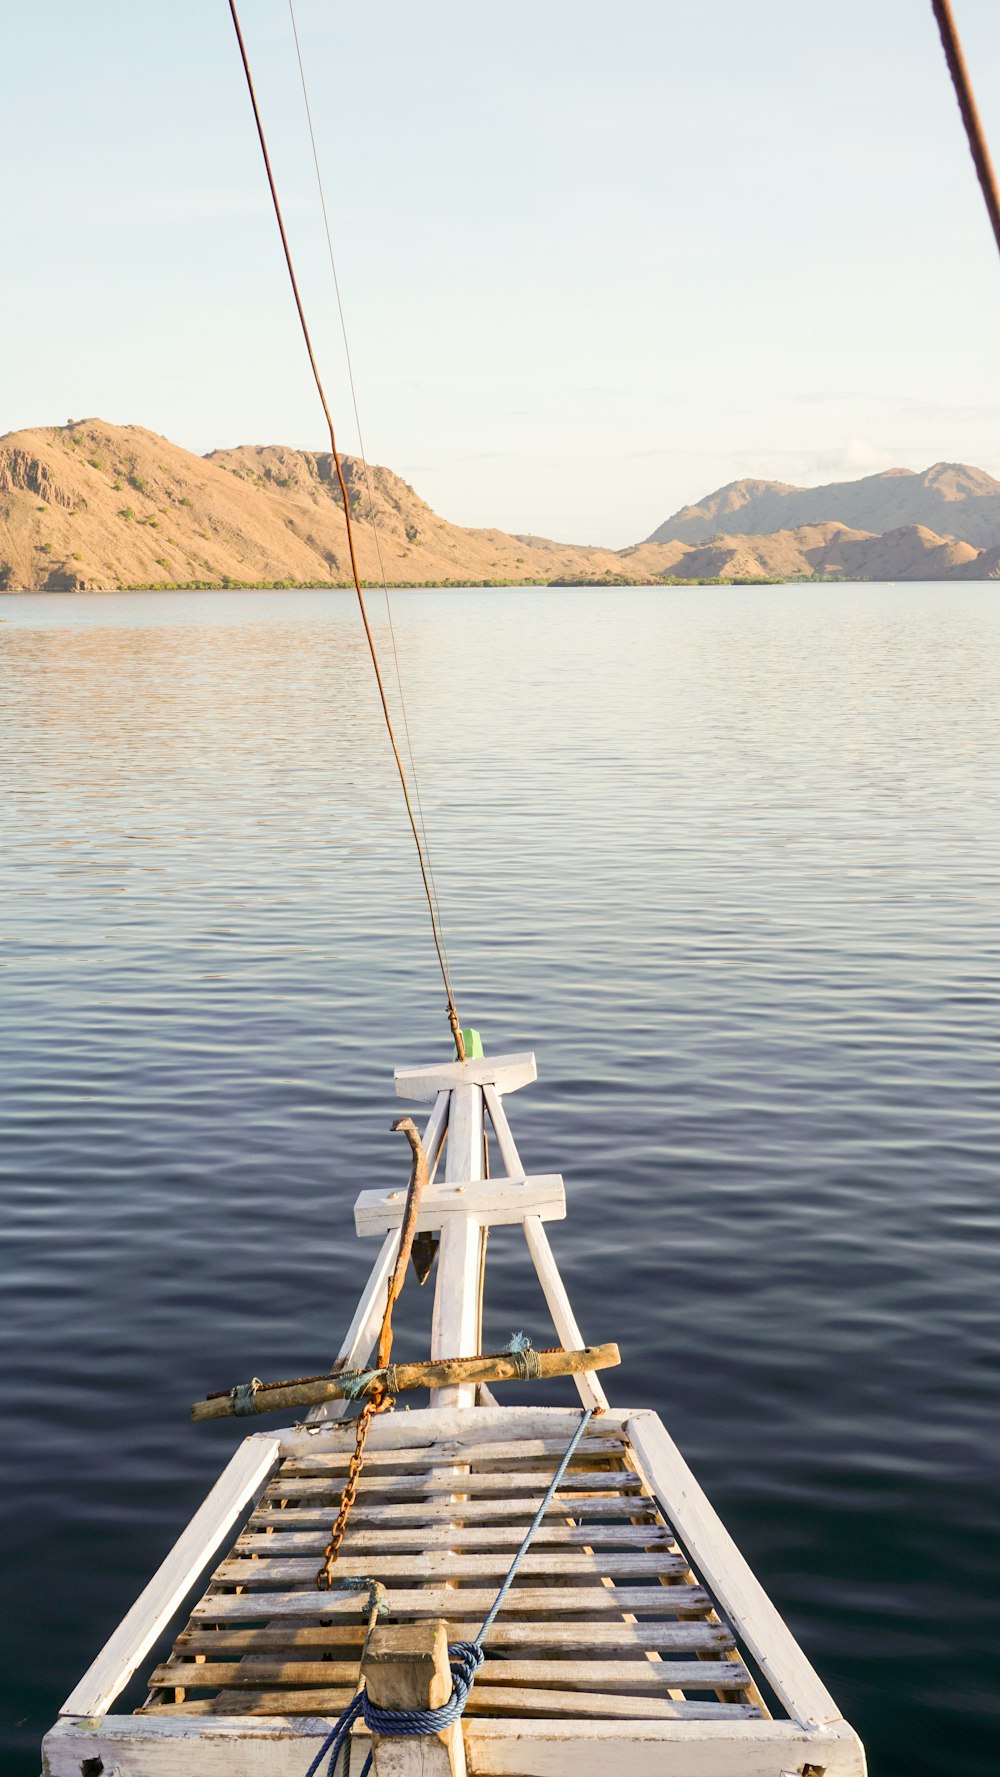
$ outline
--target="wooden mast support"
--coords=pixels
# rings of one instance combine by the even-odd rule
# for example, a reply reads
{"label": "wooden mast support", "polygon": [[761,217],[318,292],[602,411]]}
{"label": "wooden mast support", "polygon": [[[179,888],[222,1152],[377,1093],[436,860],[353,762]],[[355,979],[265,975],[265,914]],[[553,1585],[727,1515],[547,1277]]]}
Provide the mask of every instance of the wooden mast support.
{"label": "wooden mast support", "polygon": [[[365,1685],[372,1703],[381,1708],[399,1710],[442,1708],[452,1694],[446,1624],[441,1621],[374,1628],[364,1662]],[[373,1766],[377,1777],[465,1777],[466,1766],[460,1720],[440,1734],[416,1738],[372,1735]]]}
{"label": "wooden mast support", "polygon": [[[479,1293],[483,1229],[471,1216],[454,1217],[442,1226],[437,1265],[437,1279],[431,1330],[431,1359],[475,1356],[479,1348]],[[445,1159],[445,1184],[479,1181],[483,1175],[483,1094],[479,1084],[461,1084],[452,1089]],[[474,1406],[476,1388],[471,1382],[446,1385],[433,1391],[430,1404],[437,1407]]]}

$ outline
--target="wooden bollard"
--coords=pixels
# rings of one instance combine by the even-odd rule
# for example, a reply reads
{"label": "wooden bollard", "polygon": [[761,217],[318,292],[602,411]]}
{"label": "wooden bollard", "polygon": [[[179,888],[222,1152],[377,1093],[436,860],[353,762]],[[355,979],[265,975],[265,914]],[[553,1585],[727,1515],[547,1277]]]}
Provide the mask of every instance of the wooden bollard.
{"label": "wooden bollard", "polygon": [[[441,1620],[395,1626],[377,1626],[371,1634],[364,1663],[364,1676],[369,1698],[378,1707],[397,1710],[442,1708],[452,1693],[446,1625]],[[467,1777],[461,1720],[437,1735],[399,1738],[372,1733],[373,1766],[377,1777]]]}

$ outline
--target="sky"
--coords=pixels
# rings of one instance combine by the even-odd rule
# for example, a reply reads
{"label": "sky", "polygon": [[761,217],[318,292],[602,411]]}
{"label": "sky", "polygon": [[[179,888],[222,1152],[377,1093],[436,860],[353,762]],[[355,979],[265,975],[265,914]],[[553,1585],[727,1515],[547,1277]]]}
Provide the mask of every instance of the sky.
{"label": "sky", "polygon": [[[643,539],[675,508],[743,475],[809,484],[942,460],[967,460],[1000,476],[1000,267],[927,0],[505,0],[503,7],[460,0],[295,0],[368,456],[394,469],[449,520],[619,547]],[[290,297],[226,0],[49,0],[44,9],[6,1],[3,10],[0,332],[0,432],[92,416],[147,426],[196,451],[243,443],[327,444]],[[240,11],[301,283],[344,450],[358,449],[287,0],[241,0]],[[985,125],[1000,162],[1000,7],[995,0],[953,0]]]}

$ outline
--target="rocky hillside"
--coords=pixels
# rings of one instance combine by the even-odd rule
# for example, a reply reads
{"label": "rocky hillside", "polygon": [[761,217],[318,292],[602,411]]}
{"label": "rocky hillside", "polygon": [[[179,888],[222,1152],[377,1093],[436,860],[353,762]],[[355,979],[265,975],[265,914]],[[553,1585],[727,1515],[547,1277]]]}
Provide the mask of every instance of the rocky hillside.
{"label": "rocky hillside", "polygon": [[[279,447],[245,447],[197,457],[144,428],[87,420],[72,426],[25,431],[0,438],[0,590],[76,590],[157,585],[246,583],[347,584],[350,576],[342,500],[329,455]],[[462,529],[438,517],[405,482],[385,468],[371,469],[375,513],[386,576],[397,584],[598,578],[623,571],[615,552],[525,541],[494,530]],[[343,461],[363,577],[371,582],[380,578],[363,466],[350,456]]]}
{"label": "rocky hillside", "polygon": [[[350,578],[342,500],[329,455],[276,446],[248,446],[197,457],[150,431],[89,420],[64,427],[33,429],[0,437],[0,591],[63,591],[185,585],[347,585]],[[677,516],[693,534],[663,537],[671,522],[645,543],[618,552],[453,525],[435,514],[403,480],[384,467],[371,469],[371,499],[362,464],[349,457],[343,462],[363,579],[376,583],[381,576],[372,523],[374,509],[385,576],[393,585],[651,583],[666,579],[731,580],[843,577],[861,579],[1000,578],[1000,486],[977,469],[869,478],[832,489],[796,490],[765,483],[740,482]],[[783,513],[790,522],[802,501],[833,495],[873,502],[872,483],[930,487],[950,522],[944,530],[910,518],[880,530],[831,515],[769,528],[763,518]],[[993,500],[999,503],[991,530],[985,522]],[[966,530],[985,538],[979,547],[967,539]]]}
{"label": "rocky hillside", "polygon": [[757,536],[832,521],[874,535],[910,526],[922,526],[942,537],[954,537],[981,549],[1000,543],[1000,483],[982,470],[962,464],[937,463],[920,474],[897,468],[853,481],[803,489],[777,482],[742,480],[723,487],[696,504],[683,507],[653,532],[648,542],[701,544],[720,534]]}

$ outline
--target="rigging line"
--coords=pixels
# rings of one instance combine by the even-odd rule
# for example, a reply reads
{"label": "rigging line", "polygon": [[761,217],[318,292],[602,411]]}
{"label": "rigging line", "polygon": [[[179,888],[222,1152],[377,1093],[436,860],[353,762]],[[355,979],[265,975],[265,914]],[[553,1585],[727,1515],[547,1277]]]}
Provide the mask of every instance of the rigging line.
{"label": "rigging line", "polygon": [[971,153],[997,245],[1000,250],[1000,195],[980,116],[976,104],[967,67],[949,0],[932,0],[932,8],[937,22],[946,59],[955,90]]}
{"label": "rigging line", "polygon": [[404,768],[396,740],[374,640],[364,600],[356,554],[348,493],[336,440],[333,421],[316,359],[299,289],[279,201],[268,149],[235,0],[228,1],[245,76],[280,238],[301,329],[315,384],[329,432],[331,451],[344,504],[345,521],[352,574],[387,729],[397,767],[407,812],[417,852],[430,917],[433,938],[447,997],[449,1022],[460,1059],[465,1059],[465,1045],[442,945],[424,852],[411,801]]}
{"label": "rigging line", "polygon": [[348,334],[325,193],[293,0],[287,0],[324,229],[343,343],[354,415],[368,494],[370,522],[385,602],[401,713],[421,832],[446,965],[450,973],[450,964],[423,805],[418,772],[411,737],[388,586],[377,521],[372,476],[365,448]]}

